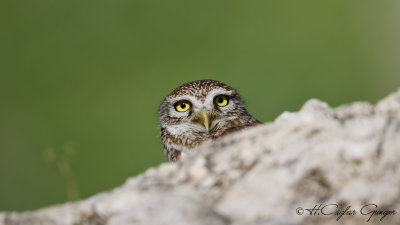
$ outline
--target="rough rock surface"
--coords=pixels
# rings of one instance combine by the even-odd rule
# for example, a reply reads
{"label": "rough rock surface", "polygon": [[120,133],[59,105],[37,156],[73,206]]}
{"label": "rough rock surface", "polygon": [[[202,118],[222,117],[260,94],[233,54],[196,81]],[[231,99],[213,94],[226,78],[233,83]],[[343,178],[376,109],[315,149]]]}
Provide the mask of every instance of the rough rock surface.
{"label": "rough rock surface", "polygon": [[[303,224],[400,224],[400,153],[400,90],[380,101],[375,107],[362,101],[332,109],[324,102],[314,99],[307,102],[298,113],[285,112],[273,122],[230,135],[220,140],[203,144],[195,154],[189,154],[177,163],[165,163],[156,168],[151,168],[139,176],[128,179],[124,185],[108,192],[98,194],[86,200],[54,206],[31,212],[0,212],[0,224],[9,225],[41,224],[48,225],[99,225],[150,224],[155,225],[170,224],[251,225],[270,224],[278,225]],[[338,204],[338,208],[334,205],[327,206],[321,211],[312,211],[312,215],[305,209],[311,209],[321,204],[320,210],[326,204]],[[373,209],[387,216],[367,214]],[[377,208],[372,205],[361,208],[367,204],[376,204]],[[339,218],[343,210],[348,213]]]}

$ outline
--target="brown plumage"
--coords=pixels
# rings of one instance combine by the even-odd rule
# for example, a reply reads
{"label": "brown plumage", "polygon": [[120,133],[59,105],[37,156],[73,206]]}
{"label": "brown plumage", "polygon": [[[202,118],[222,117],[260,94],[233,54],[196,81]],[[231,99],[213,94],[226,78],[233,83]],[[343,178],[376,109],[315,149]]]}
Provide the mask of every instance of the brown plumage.
{"label": "brown plumage", "polygon": [[246,110],[243,102],[236,90],[229,86],[221,82],[213,80],[200,80],[183,84],[177,88],[165,98],[160,107],[159,113],[159,117],[161,125],[161,136],[164,147],[164,153],[170,161],[175,161],[179,159],[181,155],[193,149],[199,144],[207,140],[221,137],[229,133],[240,130],[247,127],[256,125],[261,123],[249,114]]}

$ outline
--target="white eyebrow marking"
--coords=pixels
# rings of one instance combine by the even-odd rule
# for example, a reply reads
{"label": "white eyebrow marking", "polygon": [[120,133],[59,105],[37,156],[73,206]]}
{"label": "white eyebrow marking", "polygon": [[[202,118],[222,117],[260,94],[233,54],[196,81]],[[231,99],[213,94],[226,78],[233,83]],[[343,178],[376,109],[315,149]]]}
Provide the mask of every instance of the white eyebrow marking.
{"label": "white eyebrow marking", "polygon": [[228,91],[228,90],[221,88],[217,88],[209,92],[205,100],[205,102],[213,102],[214,98],[215,97],[219,95],[231,95],[235,92],[232,90]]}

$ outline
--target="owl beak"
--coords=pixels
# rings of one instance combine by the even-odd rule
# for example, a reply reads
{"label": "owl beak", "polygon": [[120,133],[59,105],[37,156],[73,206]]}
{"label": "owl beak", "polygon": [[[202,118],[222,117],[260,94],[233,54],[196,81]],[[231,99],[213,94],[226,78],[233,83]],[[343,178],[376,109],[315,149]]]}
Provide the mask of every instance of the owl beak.
{"label": "owl beak", "polygon": [[207,131],[211,130],[210,129],[210,123],[211,125],[210,121],[211,123],[210,118],[208,112],[205,110],[204,109],[201,113],[200,119],[200,123],[204,126]]}

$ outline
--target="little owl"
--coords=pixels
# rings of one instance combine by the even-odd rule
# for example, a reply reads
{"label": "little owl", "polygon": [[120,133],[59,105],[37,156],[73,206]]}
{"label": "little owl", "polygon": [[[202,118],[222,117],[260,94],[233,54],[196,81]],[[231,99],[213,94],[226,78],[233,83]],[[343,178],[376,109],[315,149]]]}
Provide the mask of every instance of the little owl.
{"label": "little owl", "polygon": [[213,80],[200,80],[183,84],[177,88],[165,98],[160,107],[159,112],[159,117],[161,124],[161,136],[164,147],[164,155],[171,161],[175,161],[179,159],[181,155],[193,149],[198,145],[206,140],[218,138],[234,131],[237,131],[247,127],[253,126],[261,123],[247,112],[244,104],[241,98],[235,89],[221,82]]}

